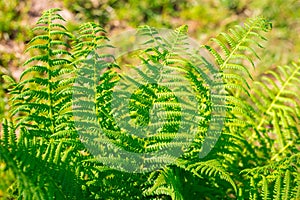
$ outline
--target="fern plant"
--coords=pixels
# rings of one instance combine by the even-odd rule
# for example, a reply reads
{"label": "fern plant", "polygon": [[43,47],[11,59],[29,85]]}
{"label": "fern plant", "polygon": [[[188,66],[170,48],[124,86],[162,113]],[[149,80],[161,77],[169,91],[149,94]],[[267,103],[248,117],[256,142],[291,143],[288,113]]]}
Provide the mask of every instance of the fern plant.
{"label": "fern plant", "polygon": [[[291,66],[279,67],[262,75],[260,80],[253,81],[249,68],[253,66],[259,56],[255,47],[262,47],[263,33],[270,30],[271,24],[263,18],[249,19],[243,26],[239,25],[213,39],[211,44],[204,45],[201,49],[190,49],[186,26],[182,26],[163,35],[157,29],[147,26],[141,26],[138,30],[137,37],[141,37],[143,49],[133,53],[134,61],[114,57],[114,49],[104,29],[95,23],[84,23],[77,33],[71,34],[63,24],[64,19],[58,14],[59,9],[51,9],[43,13],[34,30],[38,33],[30,42],[27,51],[34,55],[25,63],[26,68],[22,75],[20,81],[16,82],[8,76],[3,76],[10,85],[11,105],[10,116],[3,122],[0,136],[0,165],[4,162],[5,170],[14,177],[4,196],[11,199],[299,199],[300,188],[299,165],[299,99],[297,95],[300,64],[295,63]],[[215,62],[200,54],[201,50],[208,50]]]}
{"label": "fern plant", "polygon": [[[216,63],[220,68],[221,72],[215,71],[215,76],[219,76],[223,78],[222,85],[218,82],[210,83],[211,89],[220,88],[224,89],[229,93],[221,93],[213,94],[213,98],[226,102],[220,105],[216,103],[212,106],[215,109],[224,109],[228,116],[224,120],[224,126],[218,142],[210,154],[204,159],[194,158],[192,160],[189,153],[187,157],[180,159],[177,165],[201,179],[208,177],[218,176],[219,180],[223,180],[229,183],[232,187],[224,186],[217,187],[224,187],[223,190],[227,190],[232,192],[232,194],[237,194],[237,183],[238,179],[234,180],[231,175],[235,173],[234,171],[239,164],[238,157],[244,157],[241,148],[246,147],[247,143],[246,139],[242,137],[242,133],[249,126],[239,117],[247,113],[252,110],[250,105],[238,98],[240,93],[248,94],[248,88],[247,78],[243,78],[245,74],[251,76],[245,64],[246,60],[251,66],[254,62],[249,53],[253,53],[254,57],[258,57],[254,50],[249,45],[253,43],[262,46],[256,42],[257,37],[264,39],[260,32],[269,30],[268,22],[261,18],[250,20],[243,27],[238,26],[234,29],[230,29],[230,33],[223,33],[217,38],[212,39],[223,52],[219,53],[212,47],[207,45],[203,46],[214,56]],[[212,138],[205,141],[210,145],[214,145],[218,138],[218,133],[214,132],[206,136]],[[215,198],[222,199],[228,198],[228,193],[221,193]],[[184,197],[175,197],[172,199],[182,199],[196,198],[190,194]],[[172,196],[176,192],[173,190],[169,190],[168,195]],[[159,175],[155,185],[162,181]],[[209,178],[206,183],[211,187]],[[165,189],[165,184],[160,186]],[[201,188],[205,187],[205,183]],[[203,147],[206,147],[204,142]],[[200,150],[199,145],[197,149]]]}
{"label": "fern plant", "polygon": [[73,37],[60,22],[63,18],[57,13],[58,9],[51,9],[43,14],[39,20],[38,25],[34,30],[40,33],[31,40],[27,51],[32,51],[39,50],[37,55],[30,58],[24,65],[30,65],[23,73],[19,83],[12,83],[11,116],[11,120],[4,122],[3,140],[1,140],[1,157],[13,171],[16,177],[13,188],[12,194],[24,199],[51,199],[56,197],[61,199],[78,198],[84,198],[81,186],[83,184],[80,169],[81,165],[76,164],[75,160],[80,159],[83,146],[79,141],[73,125],[71,110],[70,108],[72,95],[71,86],[72,80],[70,74],[74,67],[70,65],[73,55],[68,51],[70,47],[67,41]]}

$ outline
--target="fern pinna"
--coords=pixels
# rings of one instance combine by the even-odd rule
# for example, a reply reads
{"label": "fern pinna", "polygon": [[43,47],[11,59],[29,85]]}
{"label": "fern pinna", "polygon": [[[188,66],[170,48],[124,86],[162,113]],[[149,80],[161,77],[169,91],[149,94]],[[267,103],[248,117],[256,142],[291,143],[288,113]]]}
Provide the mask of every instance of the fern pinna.
{"label": "fern pinna", "polygon": [[[290,66],[283,66],[262,75],[259,80],[253,81],[250,70],[259,56],[255,47],[262,47],[261,41],[265,40],[262,33],[271,29],[271,24],[263,18],[249,19],[243,26],[238,25],[212,39],[212,43],[205,45],[201,48],[193,48],[187,34],[187,26],[182,26],[172,31],[162,33],[157,29],[147,26],[141,26],[137,32],[141,49],[131,53],[128,57],[114,58],[114,49],[104,29],[95,23],[84,23],[76,34],[70,34],[63,24],[64,19],[59,15],[59,9],[50,9],[43,14],[34,30],[38,35],[31,40],[27,51],[34,55],[25,63],[26,68],[18,82],[5,75],[5,80],[10,83],[11,104],[10,117],[4,120],[0,141],[0,164],[4,163],[7,173],[13,176],[5,196],[10,199],[273,199],[299,199],[300,193],[299,160],[299,100],[297,93],[299,86],[299,63],[294,63]],[[215,63],[201,53],[206,50],[211,54]]]}

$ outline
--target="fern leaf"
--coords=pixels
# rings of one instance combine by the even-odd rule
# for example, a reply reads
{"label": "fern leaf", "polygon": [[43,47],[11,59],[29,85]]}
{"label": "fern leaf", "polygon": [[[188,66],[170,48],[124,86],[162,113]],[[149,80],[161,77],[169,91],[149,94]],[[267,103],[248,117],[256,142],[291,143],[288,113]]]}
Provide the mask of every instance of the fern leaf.
{"label": "fern leaf", "polygon": [[290,171],[288,169],[285,173],[284,179],[283,180],[284,186],[282,192],[282,199],[285,200],[291,199],[290,198],[290,192],[291,188],[290,190],[291,185],[289,184],[291,184],[290,181],[291,183],[290,177],[291,179],[290,175]]}
{"label": "fern leaf", "polygon": [[[249,19],[243,26],[235,26],[235,28],[230,29],[228,33],[221,33],[219,37],[211,39],[216,45],[222,49],[222,54],[218,53],[215,49],[207,45],[204,46],[214,57],[221,70],[225,72],[225,74],[229,73],[233,73],[231,69],[235,69],[238,76],[243,77],[240,73],[241,72],[252,78],[246,66],[243,61],[248,61],[253,67],[254,65],[253,59],[244,53],[247,52],[253,55],[257,58],[259,58],[256,52],[249,44],[253,43],[258,44],[255,39],[261,39],[264,37],[260,35],[260,31],[265,31],[269,30],[270,25],[265,19],[261,18]],[[240,80],[230,79],[226,78],[226,83],[234,82],[235,84],[239,84],[244,85],[247,79],[248,78],[241,78],[245,80]],[[237,91],[241,89],[245,92],[247,90],[240,87],[235,87],[233,91]],[[232,91],[232,89],[229,90]]]}
{"label": "fern leaf", "polygon": [[[256,87],[252,91],[251,98],[256,112],[253,113],[255,119],[258,119],[253,124],[254,131],[251,140],[255,140],[261,136],[256,135],[258,133],[263,136],[262,140],[273,145],[275,143],[279,144],[278,149],[272,148],[272,152],[275,154],[272,159],[279,159],[280,154],[275,152],[283,152],[283,149],[290,148],[290,142],[295,136],[299,130],[298,122],[299,123],[298,115],[299,105],[299,98],[293,94],[298,90],[294,87],[300,74],[299,71],[299,67],[295,62],[291,66],[281,67],[278,72],[271,71],[266,73],[260,82],[256,82]],[[276,135],[276,140],[270,141],[265,140],[269,137],[266,133],[271,132]]]}
{"label": "fern leaf", "polygon": [[217,160],[209,160],[207,161],[194,163],[187,166],[187,170],[189,170],[195,174],[196,176],[201,177],[201,175],[215,176],[219,176],[222,179],[226,181],[231,184],[231,185],[234,189],[236,193],[237,192],[237,188],[236,185],[231,177],[224,167],[222,167],[221,163]]}
{"label": "fern leaf", "polygon": [[265,176],[262,176],[262,184],[263,184],[262,188],[262,192],[261,194],[263,198],[263,200],[268,200],[269,198],[269,193],[268,182]]}
{"label": "fern leaf", "polygon": [[274,192],[273,199],[276,200],[281,200],[281,176],[278,176],[275,183],[274,188]]}

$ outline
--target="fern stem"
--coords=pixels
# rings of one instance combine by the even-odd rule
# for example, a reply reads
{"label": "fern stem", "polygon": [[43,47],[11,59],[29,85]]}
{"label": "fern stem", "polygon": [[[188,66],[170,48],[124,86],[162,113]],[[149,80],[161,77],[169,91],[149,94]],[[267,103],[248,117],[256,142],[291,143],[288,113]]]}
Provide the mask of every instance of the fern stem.
{"label": "fern stem", "polygon": [[50,52],[51,50],[51,26],[52,20],[51,22],[52,15],[51,11],[49,14],[48,21],[48,39],[47,50],[48,68],[48,79],[49,83],[48,85],[49,103],[49,116],[51,123],[50,129],[51,135],[54,134],[54,130],[55,124],[53,117],[53,108],[52,89],[52,85],[51,78],[52,80],[51,72],[52,64]]}
{"label": "fern stem", "polygon": [[295,143],[291,141],[284,147],[276,154],[271,158],[271,161],[275,160],[278,156],[282,153],[290,146],[294,144]]}

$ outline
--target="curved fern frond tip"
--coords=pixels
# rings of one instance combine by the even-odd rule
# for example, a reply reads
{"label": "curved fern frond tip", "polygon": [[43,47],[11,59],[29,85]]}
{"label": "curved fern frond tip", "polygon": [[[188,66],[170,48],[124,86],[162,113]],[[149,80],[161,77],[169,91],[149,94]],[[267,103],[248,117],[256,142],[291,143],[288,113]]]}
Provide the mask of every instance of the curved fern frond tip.
{"label": "curved fern frond tip", "polygon": [[[230,29],[228,33],[222,33],[215,38],[212,38],[211,41],[214,44],[211,46],[207,45],[203,45],[204,48],[209,51],[211,55],[215,58],[216,63],[220,70],[223,74],[223,78],[224,82],[228,84],[231,83],[235,85],[234,90],[239,91],[239,87],[243,92],[248,91],[248,86],[247,79],[253,79],[249,71],[249,66],[255,67],[254,57],[259,59],[259,56],[254,48],[255,46],[262,47],[259,41],[261,40],[265,40],[261,32],[265,32],[270,30],[271,26],[269,21],[268,21],[263,18],[259,17],[257,18],[249,19],[242,25],[237,25]],[[226,88],[231,91],[234,89]],[[237,80],[237,76],[240,77]],[[237,85],[240,85],[238,88]]]}
{"label": "curved fern frond tip", "polygon": [[188,25],[183,25],[175,29],[175,31],[179,31],[180,33],[187,34],[188,30]]}
{"label": "curved fern frond tip", "polygon": [[102,50],[105,48],[112,48],[112,46],[107,43],[109,39],[106,35],[106,31],[99,25],[95,23],[91,22],[89,22],[81,25],[79,30],[80,36],[73,42],[75,43],[74,48],[74,55],[76,58],[75,64],[84,62],[87,57],[89,55],[93,57],[94,56],[98,54],[97,52],[100,48]]}
{"label": "curved fern frond tip", "polygon": [[47,14],[45,13],[55,13],[62,10],[60,9],[62,8],[51,8],[43,12],[43,13]]}
{"label": "curved fern frond tip", "polygon": [[37,22],[37,24],[46,24],[50,25],[50,22],[56,20],[65,21],[65,19],[59,14],[57,13],[62,10],[59,8],[51,8],[51,9],[44,11],[42,15]]}

